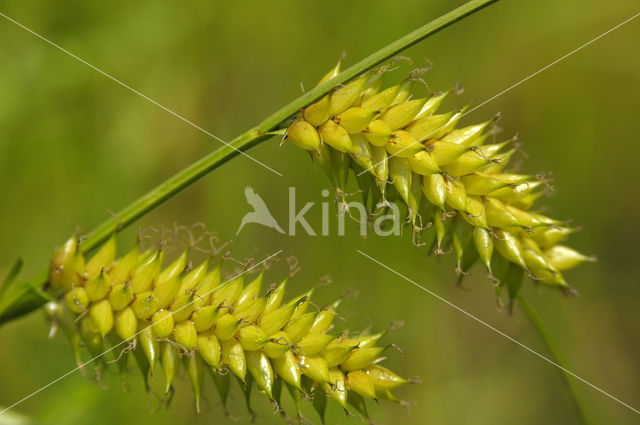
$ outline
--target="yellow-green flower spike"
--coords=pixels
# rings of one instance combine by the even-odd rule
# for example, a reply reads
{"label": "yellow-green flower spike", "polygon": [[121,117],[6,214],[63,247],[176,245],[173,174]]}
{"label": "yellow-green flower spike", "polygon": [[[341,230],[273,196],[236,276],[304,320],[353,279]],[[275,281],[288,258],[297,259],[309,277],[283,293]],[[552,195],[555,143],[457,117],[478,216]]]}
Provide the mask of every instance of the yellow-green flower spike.
{"label": "yellow-green flower spike", "polygon": [[[384,88],[380,82],[388,67],[383,67],[342,86],[303,110],[289,127],[288,132],[294,135],[292,141],[306,149],[316,149],[313,156],[327,173],[338,194],[350,193],[345,189],[350,171],[354,171],[366,205],[373,218],[379,201],[399,202],[406,205],[407,220],[400,219],[413,227],[414,241],[436,241],[427,245],[437,254],[455,251],[460,277],[466,272],[476,259],[480,259],[492,280],[496,280],[492,271],[498,256],[512,263],[534,280],[567,290],[568,286],[560,272],[593,259],[567,248],[554,249],[573,229],[565,228],[562,222],[533,212],[535,201],[544,193],[545,184],[532,176],[508,171],[509,161],[516,151],[514,147],[515,138],[497,142],[489,127],[498,117],[479,123],[456,128],[468,107],[446,112],[438,112],[451,91],[433,93],[427,97],[414,96],[415,73],[399,84]],[[454,234],[459,227],[450,224],[456,215],[471,226],[472,241]],[[323,81],[334,75],[338,68],[332,68]],[[374,178],[363,178],[364,172]]]}
{"label": "yellow-green flower spike", "polygon": [[[77,244],[73,239],[59,250],[51,262],[51,294],[57,298],[56,309],[67,309],[71,319],[67,334],[81,363],[81,346],[86,347],[92,357],[100,355],[106,348],[122,344],[122,349],[114,353],[115,366],[100,360],[95,373],[102,373],[103,368],[116,367],[122,376],[127,374],[127,357],[131,355],[142,372],[147,390],[158,374],[164,382],[164,389],[168,394],[180,369],[185,369],[195,395],[196,411],[200,408],[202,399],[207,397],[204,369],[209,369],[223,401],[228,397],[228,374],[234,375],[242,382],[247,401],[253,385],[275,403],[279,403],[281,383],[285,383],[292,394],[298,410],[304,398],[302,392],[319,391],[316,397],[336,400],[341,407],[362,411],[364,398],[396,400],[389,390],[408,382],[381,366],[383,348],[375,345],[386,332],[349,337],[332,335],[331,331],[341,299],[319,310],[310,301],[316,287],[290,299],[285,298],[286,280],[263,291],[263,274],[250,278],[241,274],[221,283],[221,267],[208,259],[190,270],[187,250],[163,269],[164,249],[150,250],[141,254],[137,245],[121,258],[115,258],[115,239],[111,238],[88,262],[77,251]],[[554,260],[562,266],[583,260],[567,250],[554,252]],[[60,272],[71,263],[74,273]],[[158,366],[163,373],[154,373]]]}

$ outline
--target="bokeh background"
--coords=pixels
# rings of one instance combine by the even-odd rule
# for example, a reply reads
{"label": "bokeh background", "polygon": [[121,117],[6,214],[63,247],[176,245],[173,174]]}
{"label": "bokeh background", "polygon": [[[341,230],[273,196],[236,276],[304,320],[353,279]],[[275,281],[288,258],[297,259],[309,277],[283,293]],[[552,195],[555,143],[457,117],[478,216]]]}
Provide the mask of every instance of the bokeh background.
{"label": "bokeh background", "polygon": [[[463,2],[459,1],[330,1],[170,2],[142,1],[84,2],[31,0],[19,2],[0,1],[1,11],[224,139],[232,138],[299,94],[301,81],[309,88],[346,51],[348,65]],[[464,123],[480,122],[500,111],[505,138],[519,132],[527,158],[522,153],[522,171],[553,173],[558,193],[543,201],[551,214],[585,227],[569,243],[601,260],[567,273],[582,296],[574,299],[527,282],[524,291],[550,327],[574,372],[635,407],[640,407],[640,364],[638,243],[640,236],[638,113],[640,105],[640,20],[635,20],[467,116]],[[409,238],[358,237],[356,223],[347,223],[347,237],[288,236],[251,224],[237,236],[234,251],[239,258],[255,255],[258,259],[279,249],[299,259],[302,268],[290,287],[300,293],[327,273],[334,282],[317,293],[317,303],[326,304],[349,288],[359,292],[359,298],[344,303],[342,311],[354,327],[385,328],[391,320],[404,320],[407,326],[386,338],[404,349],[404,353],[389,352],[388,365],[404,376],[419,376],[423,382],[398,391],[410,404],[409,412],[388,402],[370,408],[376,423],[413,424],[580,423],[556,368],[359,255],[355,250],[363,250],[513,337],[546,354],[545,348],[517,307],[512,315],[497,307],[495,296],[481,268],[475,268],[463,288],[456,287],[453,257],[430,258],[424,250],[411,248]],[[221,144],[0,17],[0,276],[5,274],[18,254],[26,259],[25,277],[41,269],[56,246],[78,227],[87,230],[192,161]],[[436,65],[425,77],[432,89],[445,89],[461,82],[466,92],[446,104],[452,109],[472,100],[483,101],[639,11],[637,1],[503,1],[447,29],[403,53],[422,67],[427,57]],[[299,202],[321,201],[320,192],[329,185],[323,173],[313,168],[306,154],[274,138],[249,152],[285,175],[281,178],[243,157],[236,158],[139,221],[120,238],[128,246],[139,226],[204,223],[225,239],[234,238],[241,216],[249,210],[242,189],[250,185],[265,199],[281,222],[286,221],[288,188],[295,185]],[[140,379],[131,377],[127,393],[112,378],[105,389],[75,373],[12,410],[39,424],[186,423],[248,423],[241,393],[233,391],[232,418],[224,418],[212,382],[206,382],[203,413],[196,415],[186,376],[179,379],[177,397],[169,409],[159,409],[155,399],[144,394]],[[12,403],[74,367],[70,347],[63,337],[47,340],[48,327],[38,311],[0,329],[0,406]],[[599,424],[638,424],[637,414],[583,384],[580,388]],[[255,397],[259,423],[282,423],[262,397]],[[332,407],[328,423],[361,423]],[[286,268],[283,260],[267,277],[277,281]],[[317,203],[307,217],[319,227],[320,208]],[[406,65],[388,77],[400,81],[410,68]]]}

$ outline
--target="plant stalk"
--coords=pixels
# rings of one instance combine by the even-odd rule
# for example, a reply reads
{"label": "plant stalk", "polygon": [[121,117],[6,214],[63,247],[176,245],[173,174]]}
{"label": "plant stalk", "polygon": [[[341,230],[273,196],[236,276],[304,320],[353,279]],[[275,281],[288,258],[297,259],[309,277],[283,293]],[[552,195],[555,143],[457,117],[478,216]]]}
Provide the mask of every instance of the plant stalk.
{"label": "plant stalk", "polygon": [[[300,110],[328,93],[337,86],[348,82],[363,73],[391,58],[407,48],[421,41],[460,20],[499,0],[472,0],[430,22],[368,56],[325,83],[309,91],[283,107],[249,130],[234,139],[227,145],[223,146],[188,166],[142,196],[90,231],[80,247],[81,252],[88,252],[107,239],[110,235],[123,229],[140,217],[154,209],[167,200],[240,153],[271,137],[268,133]],[[14,285],[5,292],[0,302],[0,324],[28,313],[47,302],[49,298],[46,294],[39,290],[46,282],[48,274],[45,270],[29,281]],[[29,305],[20,301],[29,298]]]}
{"label": "plant stalk", "polygon": [[[552,360],[560,366],[567,368],[568,363],[560,348],[542,319],[533,307],[527,301],[521,293],[517,298],[522,310],[533,326],[540,338],[544,343],[551,355]],[[558,371],[564,382],[579,416],[585,425],[594,425],[597,423],[588,406],[588,402],[585,397],[579,384],[572,376],[563,370],[558,368]]]}

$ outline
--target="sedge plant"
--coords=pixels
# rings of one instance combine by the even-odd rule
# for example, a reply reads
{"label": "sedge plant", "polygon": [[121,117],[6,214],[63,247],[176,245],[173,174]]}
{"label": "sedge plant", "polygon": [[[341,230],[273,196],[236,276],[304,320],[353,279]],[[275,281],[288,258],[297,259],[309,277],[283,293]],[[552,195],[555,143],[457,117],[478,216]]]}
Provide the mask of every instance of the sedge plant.
{"label": "sedge plant", "polygon": [[[381,89],[385,67],[373,69],[412,45],[498,0],[472,0],[401,38],[341,72],[339,64],[314,88],[217,150],[191,164],[89,232],[81,244],[74,237],[57,250],[50,266],[28,281],[17,278],[21,263],[19,259],[0,289],[0,325],[48,304],[51,317],[73,318],[78,325],[69,334],[73,345],[86,344],[91,351],[116,341],[131,341],[133,358],[149,370],[161,362],[168,386],[181,361],[175,352],[187,353],[183,360],[198,400],[203,369],[212,370],[223,395],[228,387],[218,372],[224,367],[244,383],[252,382],[273,401],[283,383],[296,395],[319,388],[344,407],[350,396],[356,408],[365,409],[358,398],[394,398],[388,390],[407,382],[376,363],[382,349],[374,347],[380,334],[345,338],[326,334],[333,307],[314,314],[305,312],[309,293],[282,303],[283,285],[259,297],[260,278],[245,286],[240,278],[220,285],[219,269],[206,263],[186,272],[186,253],[168,267],[161,269],[162,249],[140,252],[136,248],[116,261],[114,234],[241,152],[284,132],[291,142],[306,149],[325,170],[336,188],[343,191],[350,172],[354,172],[371,209],[392,199],[404,203],[416,244],[427,244],[435,254],[454,248],[461,276],[479,258],[500,290],[506,286],[512,299],[523,297],[518,292],[522,276],[571,291],[561,272],[589,258],[559,243],[573,230],[561,222],[531,211],[542,183],[528,176],[507,171],[506,165],[513,152],[512,141],[495,142],[486,137],[491,121],[463,128],[455,128],[465,109],[442,113],[436,111],[448,92],[436,92],[425,98],[412,98],[412,87],[417,78],[415,74],[399,85]],[[311,350],[300,349],[300,343],[310,337],[327,345]],[[536,326],[540,320],[528,305],[525,311]],[[555,347],[548,332],[539,332],[547,345]],[[102,245],[99,251],[85,263],[84,255]],[[202,288],[210,288],[211,293],[202,296]],[[572,394],[579,401],[578,391],[572,386]],[[208,314],[209,322],[200,322]]]}

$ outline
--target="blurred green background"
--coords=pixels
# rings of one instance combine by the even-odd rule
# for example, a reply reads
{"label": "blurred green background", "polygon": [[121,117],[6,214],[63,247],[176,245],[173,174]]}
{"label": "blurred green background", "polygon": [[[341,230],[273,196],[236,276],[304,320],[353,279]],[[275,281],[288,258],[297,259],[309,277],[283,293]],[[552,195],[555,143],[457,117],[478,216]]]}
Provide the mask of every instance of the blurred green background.
{"label": "blurred green background", "polygon": [[[142,1],[84,2],[31,0],[18,2],[0,1],[1,11],[227,141],[298,95],[300,81],[310,88],[345,50],[348,65],[463,2],[459,1],[328,1],[172,2]],[[501,111],[505,138],[518,131],[528,158],[521,156],[523,172],[553,172],[558,193],[543,201],[551,214],[586,228],[569,240],[572,246],[601,260],[566,274],[582,296],[573,299],[527,282],[525,292],[544,317],[576,373],[633,406],[640,407],[639,274],[637,268],[640,225],[638,118],[640,103],[640,20],[635,20],[464,118],[465,123],[480,122]],[[398,391],[411,404],[409,413],[389,402],[370,407],[377,423],[497,424],[579,423],[556,368],[355,253],[361,249],[522,342],[546,354],[545,349],[519,310],[510,316],[496,306],[495,295],[481,268],[475,268],[463,288],[456,287],[453,257],[433,258],[410,246],[409,238],[358,237],[356,223],[347,223],[347,237],[286,236],[252,224],[238,235],[234,255],[260,258],[279,249],[298,258],[303,268],[290,285],[297,294],[328,273],[334,282],[317,293],[317,302],[325,305],[347,289],[358,290],[359,297],[342,305],[352,327],[385,328],[391,320],[404,320],[407,327],[386,337],[404,349],[404,355],[391,351],[386,364],[406,377],[419,376],[423,382]],[[0,189],[0,275],[4,276],[18,254],[26,259],[25,277],[41,269],[54,249],[77,227],[87,230],[192,161],[221,144],[0,17]],[[431,89],[445,89],[461,82],[466,92],[446,104],[452,109],[472,100],[483,101],[638,12],[638,1],[503,1],[447,29],[405,52],[420,67],[428,57],[436,65],[425,77]],[[244,157],[236,158],[145,217],[122,236],[123,245],[130,245],[136,228],[156,224],[203,222],[225,239],[234,237],[242,215],[249,210],[242,189],[251,184],[282,222],[286,221],[288,186],[296,186],[298,202],[321,201],[320,192],[329,185],[322,171],[314,170],[306,154],[274,138],[249,153],[284,174],[281,178]],[[166,411],[144,393],[140,380],[132,377],[126,394],[113,378],[105,389],[75,373],[14,409],[41,424],[184,423],[244,423],[249,421],[240,392],[233,392],[232,413],[236,419],[224,418],[211,382],[206,382],[203,413],[196,415],[186,376],[179,379],[177,397]],[[0,406],[7,406],[75,367],[70,348],[64,337],[47,340],[48,327],[39,312],[0,328]],[[626,424],[639,421],[637,414],[583,384],[582,390],[599,423]],[[283,423],[262,397],[256,397],[259,423]],[[328,423],[361,423],[359,418],[347,418],[334,405]],[[316,205],[307,217],[319,227],[321,209]],[[405,66],[389,77],[399,81],[410,68]],[[286,267],[282,264],[268,278],[278,280]]]}

